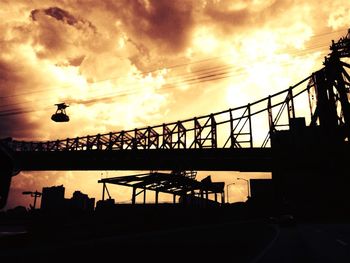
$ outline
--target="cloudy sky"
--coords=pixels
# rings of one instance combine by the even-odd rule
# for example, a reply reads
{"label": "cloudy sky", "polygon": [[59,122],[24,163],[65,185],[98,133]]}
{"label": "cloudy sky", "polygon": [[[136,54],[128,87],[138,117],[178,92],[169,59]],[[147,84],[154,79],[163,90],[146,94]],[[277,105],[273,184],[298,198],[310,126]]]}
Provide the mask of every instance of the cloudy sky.
{"label": "cloudy sky", "polygon": [[[183,0],[179,1],[159,0],[53,0],[0,0],[0,10],[0,138],[9,137],[19,140],[50,140],[130,129],[190,118],[243,105],[284,89],[300,81],[322,66],[323,57],[328,53],[331,41],[345,35],[350,24],[350,2],[346,0],[239,0],[235,1],[213,0]],[[20,195],[23,190],[41,190],[42,186],[65,185],[67,197],[71,197],[72,191],[81,190],[98,200],[101,196],[101,186],[96,183],[99,178],[127,173],[99,171],[95,172],[23,172],[13,178],[8,207],[19,205],[28,206],[31,200]],[[54,103],[65,102],[71,106],[66,109],[71,119],[70,123],[54,123],[50,118],[55,109]],[[230,189],[230,201],[243,201],[246,195],[244,181],[236,181],[237,185]],[[214,173],[213,181],[235,182],[236,173]],[[129,189],[110,189],[117,201],[130,200]],[[247,177],[266,177],[266,174],[252,174]],[[199,177],[209,173],[200,172]]]}

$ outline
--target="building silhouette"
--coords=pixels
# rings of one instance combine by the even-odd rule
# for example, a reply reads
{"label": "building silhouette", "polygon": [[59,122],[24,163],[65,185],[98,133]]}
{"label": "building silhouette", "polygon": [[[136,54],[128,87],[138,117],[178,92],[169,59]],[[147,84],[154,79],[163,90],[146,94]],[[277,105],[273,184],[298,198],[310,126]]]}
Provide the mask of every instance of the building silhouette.
{"label": "building silhouette", "polygon": [[42,190],[42,197],[40,209],[44,211],[52,211],[63,210],[65,205],[65,200],[64,196],[65,194],[65,189],[63,185],[59,185],[61,186],[44,187]]}
{"label": "building silhouette", "polygon": [[252,209],[252,210],[261,215],[265,214],[267,215],[271,214],[274,210],[275,200],[275,192],[274,188],[273,181],[272,179],[251,179],[249,180],[250,186],[250,196],[248,200],[249,205]]}
{"label": "building silhouette", "polygon": [[93,212],[95,204],[95,198],[89,198],[87,194],[85,194],[78,190],[74,192],[72,198],[69,199],[65,198],[65,188],[62,184],[61,186],[44,187],[42,191],[42,197],[40,210],[48,212],[56,212],[60,213],[71,212]]}
{"label": "building silhouette", "polygon": [[68,199],[69,204],[71,209],[77,211],[86,211],[90,212],[94,211],[95,199],[96,198],[89,198],[87,194],[85,194],[80,191],[75,191],[71,199]]}

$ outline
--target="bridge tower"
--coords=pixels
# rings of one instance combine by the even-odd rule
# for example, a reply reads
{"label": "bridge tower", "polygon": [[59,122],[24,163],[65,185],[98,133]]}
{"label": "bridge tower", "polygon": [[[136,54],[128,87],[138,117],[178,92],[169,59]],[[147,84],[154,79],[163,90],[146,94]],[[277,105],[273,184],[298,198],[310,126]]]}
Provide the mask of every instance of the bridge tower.
{"label": "bridge tower", "polygon": [[6,204],[10,187],[11,183],[12,176],[16,174],[15,169],[14,161],[10,153],[6,148],[5,146],[0,143],[0,208],[3,208]]}
{"label": "bridge tower", "polygon": [[[325,67],[313,74],[312,79],[316,94],[317,105],[312,119],[311,126],[316,126],[317,120],[324,133],[334,136],[340,136],[340,139],[344,139],[349,140],[350,132],[350,107],[348,98],[350,77],[345,68],[349,68],[350,65],[340,59],[350,57],[350,29],[348,34],[337,42],[332,41],[330,48],[332,52],[325,59],[324,63]],[[342,134],[333,134],[338,130],[342,130]]]}
{"label": "bridge tower", "polygon": [[340,59],[350,57],[350,30],[346,37],[342,38],[337,42],[332,41],[331,52],[325,59],[323,68],[312,75],[309,86],[313,88],[316,101],[316,106],[312,113],[310,126],[306,126],[305,119],[290,119],[290,129],[286,131],[274,131],[271,135],[271,144],[273,155],[273,164],[272,177],[276,192],[277,205],[280,210],[287,210],[304,215],[313,216],[317,215],[326,216],[332,216],[336,214],[340,216],[350,216],[350,209],[346,210],[350,203],[350,197],[348,190],[350,179],[346,172],[348,168],[348,160],[350,132],[350,108],[348,96],[350,84],[350,77],[346,70],[350,65]]}

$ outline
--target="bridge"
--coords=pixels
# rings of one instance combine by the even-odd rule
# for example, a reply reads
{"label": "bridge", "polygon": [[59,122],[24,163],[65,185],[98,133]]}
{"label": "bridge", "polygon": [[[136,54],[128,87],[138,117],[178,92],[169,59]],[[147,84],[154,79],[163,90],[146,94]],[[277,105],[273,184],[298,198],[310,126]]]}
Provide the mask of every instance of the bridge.
{"label": "bridge", "polygon": [[[180,121],[104,134],[47,141],[28,142],[5,138],[0,141],[0,208],[5,205],[12,177],[21,171],[56,170],[200,170],[223,171],[269,171],[276,175],[282,168],[292,170],[292,163],[298,164],[305,170],[322,167],[320,153],[325,153],[323,149],[335,151],[338,160],[342,162],[348,152],[348,144],[350,133],[350,112],[348,95],[350,87],[350,76],[347,71],[350,67],[343,59],[350,57],[350,30],[347,35],[330,46],[331,52],[325,59],[323,67],[298,83],[277,93],[240,107]],[[309,167],[305,160],[315,163]],[[302,154],[295,151],[301,149]],[[281,167],[282,162],[285,166]]]}

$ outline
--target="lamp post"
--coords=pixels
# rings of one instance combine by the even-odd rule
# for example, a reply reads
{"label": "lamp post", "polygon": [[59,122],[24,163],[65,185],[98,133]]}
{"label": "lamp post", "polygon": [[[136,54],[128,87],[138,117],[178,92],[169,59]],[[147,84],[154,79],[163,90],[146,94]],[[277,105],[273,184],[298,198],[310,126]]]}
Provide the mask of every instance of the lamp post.
{"label": "lamp post", "polygon": [[34,201],[33,208],[34,210],[36,206],[36,201],[37,197],[39,197],[43,194],[37,191],[33,192],[29,191],[25,191],[21,193],[24,195],[31,195],[29,196],[34,197]]}
{"label": "lamp post", "polygon": [[226,186],[227,190],[226,189],[227,199],[227,203],[229,203],[229,194],[228,189],[229,191],[229,186],[234,184],[236,183],[231,183]]}
{"label": "lamp post", "polygon": [[247,191],[248,195],[247,198],[251,197],[250,196],[250,193],[249,180],[242,178],[237,178],[237,180],[243,180],[247,182]]}

